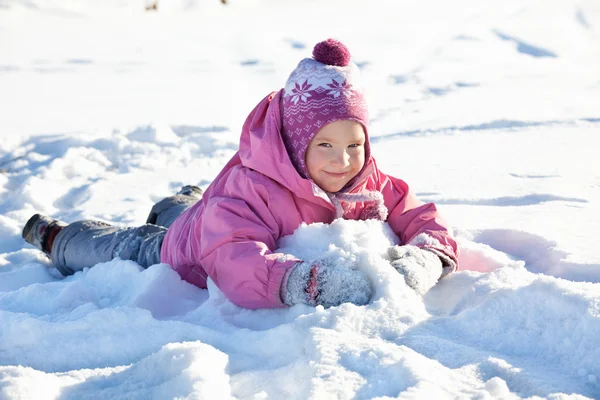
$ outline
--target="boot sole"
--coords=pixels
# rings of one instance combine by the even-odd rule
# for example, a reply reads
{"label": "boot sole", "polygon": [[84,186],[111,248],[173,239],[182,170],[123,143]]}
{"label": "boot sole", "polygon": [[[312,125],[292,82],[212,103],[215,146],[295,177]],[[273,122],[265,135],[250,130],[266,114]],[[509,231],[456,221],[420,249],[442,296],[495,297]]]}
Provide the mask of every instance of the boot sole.
{"label": "boot sole", "polygon": [[32,232],[33,227],[39,219],[40,218],[40,214],[36,214],[30,218],[27,222],[23,229],[22,234],[23,239],[29,243],[32,244],[33,237]]}

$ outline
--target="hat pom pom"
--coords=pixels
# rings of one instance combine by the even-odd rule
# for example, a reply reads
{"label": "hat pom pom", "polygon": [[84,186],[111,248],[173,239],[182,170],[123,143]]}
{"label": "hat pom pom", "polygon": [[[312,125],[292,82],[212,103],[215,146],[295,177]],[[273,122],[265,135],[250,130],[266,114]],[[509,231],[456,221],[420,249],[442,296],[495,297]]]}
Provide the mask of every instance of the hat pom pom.
{"label": "hat pom pom", "polygon": [[317,43],[313,50],[313,58],[317,61],[324,64],[342,67],[347,66],[350,62],[351,56],[347,47],[342,43],[334,39],[327,39],[327,40]]}

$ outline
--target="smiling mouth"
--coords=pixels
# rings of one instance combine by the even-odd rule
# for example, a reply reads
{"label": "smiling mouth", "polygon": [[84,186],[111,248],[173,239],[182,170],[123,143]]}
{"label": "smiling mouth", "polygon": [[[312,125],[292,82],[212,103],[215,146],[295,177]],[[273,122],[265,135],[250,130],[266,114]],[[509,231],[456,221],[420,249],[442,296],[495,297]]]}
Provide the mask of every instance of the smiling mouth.
{"label": "smiling mouth", "polygon": [[348,172],[338,173],[336,173],[324,171],[324,172],[330,176],[337,178],[342,178],[348,175]]}

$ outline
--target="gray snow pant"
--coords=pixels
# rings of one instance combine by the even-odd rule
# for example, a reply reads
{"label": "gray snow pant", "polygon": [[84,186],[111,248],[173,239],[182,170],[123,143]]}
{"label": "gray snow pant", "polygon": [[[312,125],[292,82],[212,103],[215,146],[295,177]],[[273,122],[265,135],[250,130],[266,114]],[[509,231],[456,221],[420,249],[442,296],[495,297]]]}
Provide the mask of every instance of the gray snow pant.
{"label": "gray snow pant", "polygon": [[139,227],[120,228],[99,221],[85,220],[75,222],[68,225],[59,232],[54,240],[50,256],[53,263],[65,277],[75,272],[102,262],[107,262],[118,257],[122,259],[136,261],[143,269],[160,262],[160,251],[163,240],[169,226],[188,208],[201,199],[201,192],[193,191],[191,193],[179,194],[166,198],[153,206],[146,224]]}

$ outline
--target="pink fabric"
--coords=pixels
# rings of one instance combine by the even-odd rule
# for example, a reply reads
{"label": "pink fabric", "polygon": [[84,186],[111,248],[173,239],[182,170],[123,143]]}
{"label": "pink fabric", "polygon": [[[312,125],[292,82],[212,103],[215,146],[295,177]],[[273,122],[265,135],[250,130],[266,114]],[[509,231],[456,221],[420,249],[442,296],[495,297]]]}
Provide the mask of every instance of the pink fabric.
{"label": "pink fabric", "polygon": [[[330,223],[336,218],[336,207],[325,193],[308,179],[302,178],[291,163],[280,134],[281,128],[280,91],[271,94],[262,100],[247,118],[242,131],[239,150],[205,191],[202,200],[182,214],[168,230],[161,251],[161,261],[171,265],[183,279],[202,288],[206,288],[206,281],[209,276],[230,300],[240,306],[253,309],[285,306],[280,297],[280,290],[286,271],[300,260],[285,254],[276,253],[278,239],[293,232],[303,222],[308,224],[316,222]],[[434,205],[420,203],[402,180],[387,176],[378,170],[374,159],[370,156],[366,166],[347,193],[364,193],[368,191],[380,191],[383,195],[384,203],[389,212],[388,222],[404,244],[420,233],[426,233],[441,242],[438,250],[457,261],[457,245],[449,233],[445,221],[440,218]],[[344,219],[359,219],[368,203],[341,201]]]}
{"label": "pink fabric", "polygon": [[331,38],[316,44],[313,50],[313,58],[317,61],[324,64],[335,66],[346,66],[350,63],[351,57],[350,51],[348,49],[344,44],[337,40]]}

